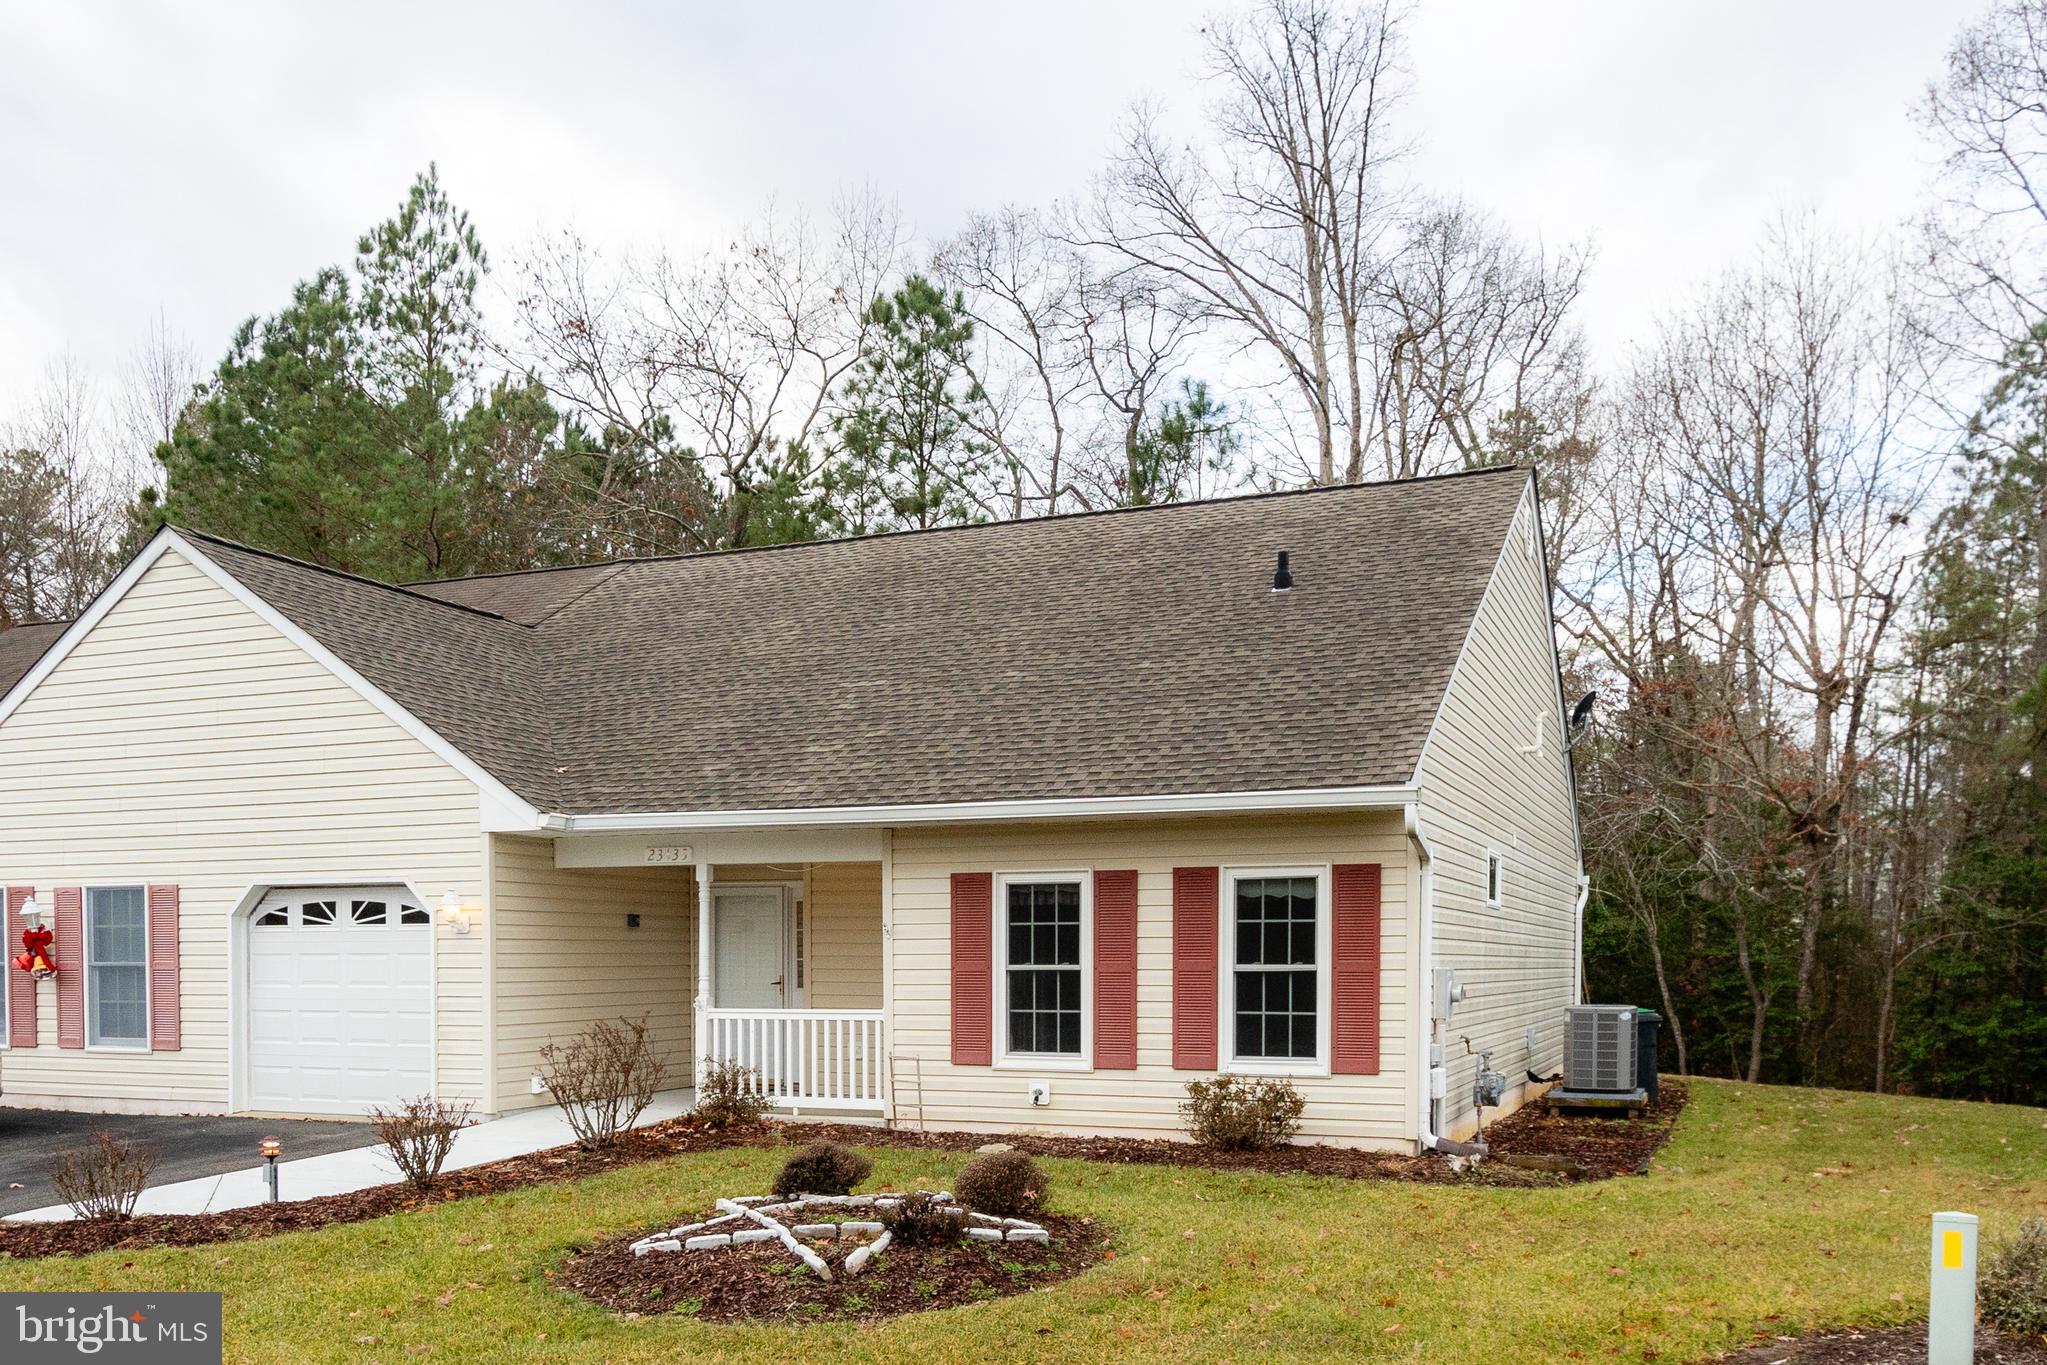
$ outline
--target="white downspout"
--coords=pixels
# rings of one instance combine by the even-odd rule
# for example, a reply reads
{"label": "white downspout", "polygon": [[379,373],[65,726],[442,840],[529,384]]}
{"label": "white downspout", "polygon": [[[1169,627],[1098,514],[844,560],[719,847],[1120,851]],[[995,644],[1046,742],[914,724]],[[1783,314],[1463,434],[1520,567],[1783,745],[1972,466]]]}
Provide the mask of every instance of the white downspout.
{"label": "white downspout", "polygon": [[1586,1003],[1583,951],[1584,918],[1590,892],[1590,874],[1581,872],[1578,881],[1579,887],[1574,912],[1572,1004],[1581,1005]]}
{"label": "white downspout", "polygon": [[713,942],[712,925],[712,864],[699,859],[693,866],[697,905],[697,982],[694,1006],[693,1048],[695,1055],[694,1085],[701,1089],[707,1062],[710,1061],[707,1013],[711,1006],[713,986],[712,963]]}
{"label": "white downspout", "polygon": [[1418,1040],[1415,1069],[1419,1086],[1419,1142],[1422,1150],[1466,1157],[1485,1155],[1485,1145],[1455,1142],[1437,1135],[1438,1112],[1434,1089],[1435,1072],[1440,1065],[1434,960],[1433,851],[1422,828],[1418,803],[1409,803],[1403,807],[1405,832],[1416,855],[1419,872],[1419,896],[1418,917],[1420,933],[1418,988],[1422,993],[1428,1026]]}

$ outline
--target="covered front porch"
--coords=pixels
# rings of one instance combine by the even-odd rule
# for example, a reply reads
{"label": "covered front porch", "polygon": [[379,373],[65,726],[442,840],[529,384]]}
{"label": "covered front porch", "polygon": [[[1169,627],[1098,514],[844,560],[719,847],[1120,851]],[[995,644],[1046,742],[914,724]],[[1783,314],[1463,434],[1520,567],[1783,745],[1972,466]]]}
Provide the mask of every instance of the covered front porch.
{"label": "covered front porch", "polygon": [[694,1006],[695,1076],[715,1065],[737,1065],[749,1072],[748,1084],[779,1107],[883,1111],[887,1073],[882,1002],[881,863],[877,862],[806,862],[799,865],[705,864],[696,872],[698,951]]}
{"label": "covered front porch", "polygon": [[[520,935],[518,888],[537,882],[580,908],[602,941],[572,975],[611,978],[572,986],[558,1007],[548,1004],[568,983],[501,1009],[500,1040],[516,1053],[567,1035],[593,1017],[647,1015],[675,1082],[699,1081],[716,1064],[744,1067],[747,1085],[780,1110],[884,1114],[889,1078],[883,992],[883,867],[878,840],[723,832],[706,836],[619,834],[564,836],[551,841],[503,840],[509,854],[527,864],[525,876],[501,876],[500,934]],[[530,844],[542,845],[549,868],[537,864]]]}

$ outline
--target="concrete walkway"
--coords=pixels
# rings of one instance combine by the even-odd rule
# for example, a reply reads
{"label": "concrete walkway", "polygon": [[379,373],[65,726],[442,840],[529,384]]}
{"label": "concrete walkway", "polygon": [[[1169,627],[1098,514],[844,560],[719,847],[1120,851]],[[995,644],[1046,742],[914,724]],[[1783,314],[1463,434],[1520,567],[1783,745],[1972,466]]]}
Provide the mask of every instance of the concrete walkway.
{"label": "concrete walkway", "polygon": [[[567,1144],[574,1138],[558,1106],[521,1111],[463,1129],[456,1137],[444,1171],[472,1167]],[[381,1147],[375,1145],[279,1162],[280,1198],[294,1200],[351,1192],[393,1182],[399,1178]],[[217,1212],[264,1202],[268,1194],[261,1163],[253,1167],[147,1188],[135,1208],[139,1214]],[[644,1126],[686,1114],[694,1101],[691,1090],[677,1090],[659,1093],[635,1126]],[[73,1217],[69,1206],[57,1205],[12,1215],[9,1221],[64,1221]]]}

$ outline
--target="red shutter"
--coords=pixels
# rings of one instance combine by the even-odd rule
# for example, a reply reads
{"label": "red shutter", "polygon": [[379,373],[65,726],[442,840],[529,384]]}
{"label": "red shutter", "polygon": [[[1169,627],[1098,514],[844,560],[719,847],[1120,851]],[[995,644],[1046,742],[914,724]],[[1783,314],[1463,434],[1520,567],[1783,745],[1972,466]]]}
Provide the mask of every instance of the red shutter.
{"label": "red shutter", "polygon": [[1137,871],[1095,871],[1093,887],[1094,944],[1093,989],[1093,1064],[1098,1069],[1130,1070],[1137,1067]]}
{"label": "red shutter", "polygon": [[5,934],[0,936],[0,956],[6,957],[6,986],[9,1046],[13,1048],[33,1048],[37,1046],[37,983],[35,977],[12,966],[12,958],[19,952],[20,934],[24,926],[19,916],[20,907],[34,895],[30,887],[7,887],[5,893],[6,913]]}
{"label": "red shutter", "polygon": [[1381,978],[1381,864],[1337,865],[1333,870],[1332,901],[1332,1015],[1331,1069],[1334,1074],[1376,1075],[1380,1072]]}
{"label": "red shutter", "polygon": [[54,952],[56,956],[57,1038],[59,1048],[79,1049],[84,1047],[86,1038],[84,998],[85,948],[83,932],[82,891],[76,887],[59,887],[54,892]]}
{"label": "red shutter", "polygon": [[147,939],[150,1048],[154,1050],[177,1050],[181,1047],[179,956],[179,888],[175,885],[152,885],[147,888]]}
{"label": "red shutter", "polygon": [[952,1064],[986,1066],[992,1063],[992,873],[961,873],[951,876],[951,1058]]}
{"label": "red shutter", "polygon": [[1175,868],[1173,876],[1173,1066],[1178,1069],[1213,1070],[1217,1065],[1219,868],[1213,867]]}

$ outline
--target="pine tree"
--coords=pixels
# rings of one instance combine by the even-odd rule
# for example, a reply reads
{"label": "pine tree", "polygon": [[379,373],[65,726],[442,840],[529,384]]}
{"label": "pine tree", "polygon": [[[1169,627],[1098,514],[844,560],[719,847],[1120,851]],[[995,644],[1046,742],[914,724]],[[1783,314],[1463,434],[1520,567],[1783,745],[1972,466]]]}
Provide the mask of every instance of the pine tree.
{"label": "pine tree", "polygon": [[156,454],[164,469],[164,495],[145,492],[137,514],[145,530],[166,519],[335,567],[396,581],[571,560],[585,548],[572,517],[536,523],[528,515],[567,435],[538,383],[524,377],[493,382],[485,375],[477,290],[488,260],[469,218],[448,200],[432,167],[416,179],[398,213],[361,237],[352,273],[329,267],[298,287],[285,310],[244,323],[203,397]]}
{"label": "pine tree", "polygon": [[872,333],[842,394],[842,408],[834,424],[840,451],[824,470],[819,519],[839,532],[854,533],[955,524],[981,519],[979,496],[988,472],[989,446],[973,438],[966,425],[965,410],[983,396],[967,365],[973,328],[957,292],[950,297],[923,275],[912,275],[889,297],[875,299],[866,317]]}

